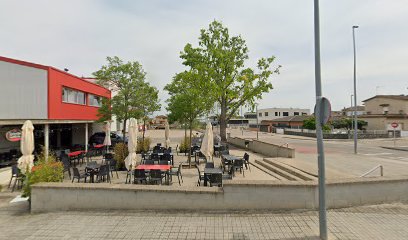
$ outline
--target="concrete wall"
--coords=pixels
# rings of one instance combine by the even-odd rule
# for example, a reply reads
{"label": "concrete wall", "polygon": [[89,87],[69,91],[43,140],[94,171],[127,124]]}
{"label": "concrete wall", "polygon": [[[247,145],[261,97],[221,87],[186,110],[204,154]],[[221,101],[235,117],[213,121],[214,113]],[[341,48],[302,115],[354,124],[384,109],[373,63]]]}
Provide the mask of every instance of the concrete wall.
{"label": "concrete wall", "polygon": [[0,98],[0,119],[48,119],[47,100],[47,93],[48,85],[47,71],[45,70],[2,61],[0,61],[0,81],[1,85]]}
{"label": "concrete wall", "polygon": [[365,109],[367,113],[372,114],[383,114],[384,108],[385,107],[380,105],[388,104],[390,106],[385,106],[388,110],[388,114],[407,114],[408,112],[408,101],[406,100],[399,99],[395,99],[378,96],[377,97],[365,102]]}
{"label": "concrete wall", "polygon": [[[138,185],[112,184],[70,183],[42,183],[34,185],[32,189],[31,212],[40,212],[74,210],[112,209],[117,210],[144,210],[148,209],[157,210],[215,210],[219,211],[228,210],[277,210],[318,209],[318,187],[316,182],[250,181],[225,181],[223,188],[216,188]],[[394,177],[360,178],[327,182],[327,208],[337,208],[370,204],[375,204],[408,201],[408,176]]]}
{"label": "concrete wall", "polygon": [[247,149],[257,153],[260,153],[266,156],[271,157],[279,157],[294,158],[295,156],[295,149],[291,148],[287,148],[286,146],[281,146],[265,142],[259,140],[245,139],[234,137],[230,138],[228,138],[228,142],[233,145],[238,147],[241,148]]}

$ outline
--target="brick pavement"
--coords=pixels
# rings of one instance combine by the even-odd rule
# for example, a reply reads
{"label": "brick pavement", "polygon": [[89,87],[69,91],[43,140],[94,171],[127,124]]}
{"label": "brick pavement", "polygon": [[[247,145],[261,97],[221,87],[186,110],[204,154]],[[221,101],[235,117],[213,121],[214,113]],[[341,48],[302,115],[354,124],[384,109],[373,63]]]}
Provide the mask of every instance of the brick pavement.
{"label": "brick pavement", "polygon": [[[8,204],[8,198],[0,196],[0,239],[283,239],[287,240],[296,239],[318,239],[318,221],[317,212],[313,211],[278,212],[203,212],[184,212],[122,211],[62,212],[39,214],[29,214],[27,204],[23,203],[13,204]],[[398,204],[370,206],[353,208],[330,210],[328,215],[330,239],[408,239],[408,205]]]}

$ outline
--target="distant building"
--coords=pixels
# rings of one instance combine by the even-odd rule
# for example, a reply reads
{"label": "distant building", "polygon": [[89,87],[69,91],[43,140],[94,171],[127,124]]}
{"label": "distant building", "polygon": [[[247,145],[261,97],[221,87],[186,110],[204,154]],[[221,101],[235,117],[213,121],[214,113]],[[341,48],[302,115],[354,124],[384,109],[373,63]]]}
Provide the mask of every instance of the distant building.
{"label": "distant building", "polygon": [[159,129],[164,129],[165,127],[165,125],[167,121],[167,116],[161,115],[159,115],[155,117],[152,121],[152,127]]}
{"label": "distant building", "polygon": [[[354,116],[354,107],[350,107],[346,108],[343,108],[341,112],[343,116],[345,116],[349,117]],[[365,107],[366,106],[357,106],[356,110],[356,114],[357,116],[366,114]]]}
{"label": "distant building", "polygon": [[261,125],[268,125],[269,127],[284,128],[302,128],[303,126],[303,121],[306,119],[312,117],[309,115],[303,115],[301,116],[290,116],[288,117],[278,118],[271,120],[263,120],[261,123]]}
{"label": "distant building", "polygon": [[264,109],[259,109],[257,110],[258,120],[260,122],[266,120],[271,120],[284,117],[297,116],[301,116],[310,115],[310,111],[309,109],[291,108],[268,108]]}
{"label": "distant building", "polygon": [[408,95],[377,95],[363,101],[364,102],[366,114],[359,116],[358,118],[367,122],[367,130],[394,130],[391,125],[393,123],[398,123],[396,130],[408,130]]}

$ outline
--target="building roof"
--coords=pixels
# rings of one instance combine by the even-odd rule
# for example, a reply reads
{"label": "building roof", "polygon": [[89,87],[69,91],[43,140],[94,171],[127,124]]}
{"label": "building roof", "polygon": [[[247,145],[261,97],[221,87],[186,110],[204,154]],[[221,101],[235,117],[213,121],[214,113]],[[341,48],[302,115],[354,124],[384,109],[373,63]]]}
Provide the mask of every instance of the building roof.
{"label": "building roof", "polygon": [[362,101],[363,102],[365,102],[371,100],[375,98],[385,98],[389,99],[404,100],[408,101],[408,95],[403,95],[404,94],[400,95],[377,95],[375,96]]}
{"label": "building roof", "polygon": [[306,119],[310,118],[312,116],[307,115],[303,115],[301,116],[289,116],[275,119],[269,120],[263,120],[264,123],[264,121],[267,122],[302,122]]}

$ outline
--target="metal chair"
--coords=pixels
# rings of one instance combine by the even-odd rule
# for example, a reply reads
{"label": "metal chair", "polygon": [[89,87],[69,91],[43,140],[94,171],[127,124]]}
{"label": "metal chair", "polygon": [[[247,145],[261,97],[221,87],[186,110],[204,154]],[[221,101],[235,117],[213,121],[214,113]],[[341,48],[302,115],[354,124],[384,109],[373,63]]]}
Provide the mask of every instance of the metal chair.
{"label": "metal chair", "polygon": [[235,176],[235,172],[238,170],[242,173],[244,177],[245,177],[243,165],[244,165],[243,160],[239,159],[238,159],[234,161],[233,164],[232,169],[233,167],[233,173],[234,173],[233,175]]}
{"label": "metal chair", "polygon": [[138,182],[143,183],[143,182],[147,183],[147,177],[145,171],[146,170],[140,169],[135,169],[134,172],[134,179],[133,183],[137,184]]}
{"label": "metal chair", "polygon": [[201,172],[198,166],[196,166],[198,173],[198,179],[197,186],[201,186],[201,182],[204,182],[204,174],[202,173]]}
{"label": "metal chair", "polygon": [[211,174],[209,177],[210,187],[215,186],[221,187],[222,185],[222,181],[223,177],[222,174]]}
{"label": "metal chair", "polygon": [[250,167],[249,158],[249,154],[245,152],[243,158],[244,164],[246,169],[249,169],[251,171]]}
{"label": "metal chair", "polygon": [[66,154],[62,154],[61,156],[61,160],[63,164],[64,169],[63,170],[63,174],[65,174],[65,172],[68,172],[69,177],[71,180],[71,170],[70,172],[71,164],[69,158]]}
{"label": "metal chair", "polygon": [[102,165],[99,169],[99,171],[97,175],[98,182],[104,182],[105,180],[110,182],[108,183],[111,183],[111,181],[109,169],[109,165]]}
{"label": "metal chair", "polygon": [[214,162],[208,162],[205,164],[205,168],[214,168]]}
{"label": "metal chair", "polygon": [[181,182],[183,182],[183,180],[181,172],[182,167],[182,163],[180,163],[178,167],[172,167],[170,170],[169,175],[172,181],[172,176],[177,176],[178,178],[179,185],[181,186],[180,179],[181,177]]}
{"label": "metal chair", "polygon": [[162,184],[162,179],[163,181],[164,176],[161,171],[161,170],[157,169],[159,170],[153,169],[155,170],[150,170],[150,174],[149,181],[153,183],[157,183],[155,182]]}
{"label": "metal chair", "polygon": [[89,175],[90,174],[86,172],[81,174],[78,169],[78,168],[75,167],[72,169],[73,171],[72,183],[75,179],[78,179],[78,182],[80,182],[80,179],[84,178],[84,182],[86,183],[87,178]]}
{"label": "metal chair", "polygon": [[13,165],[12,168],[12,175],[9,183],[8,188],[10,188],[13,178],[14,178],[14,183],[12,189],[12,193],[14,190],[17,183],[17,188],[19,188],[20,185],[22,187],[23,182],[23,178],[21,174],[20,169],[16,166],[18,165]]}

